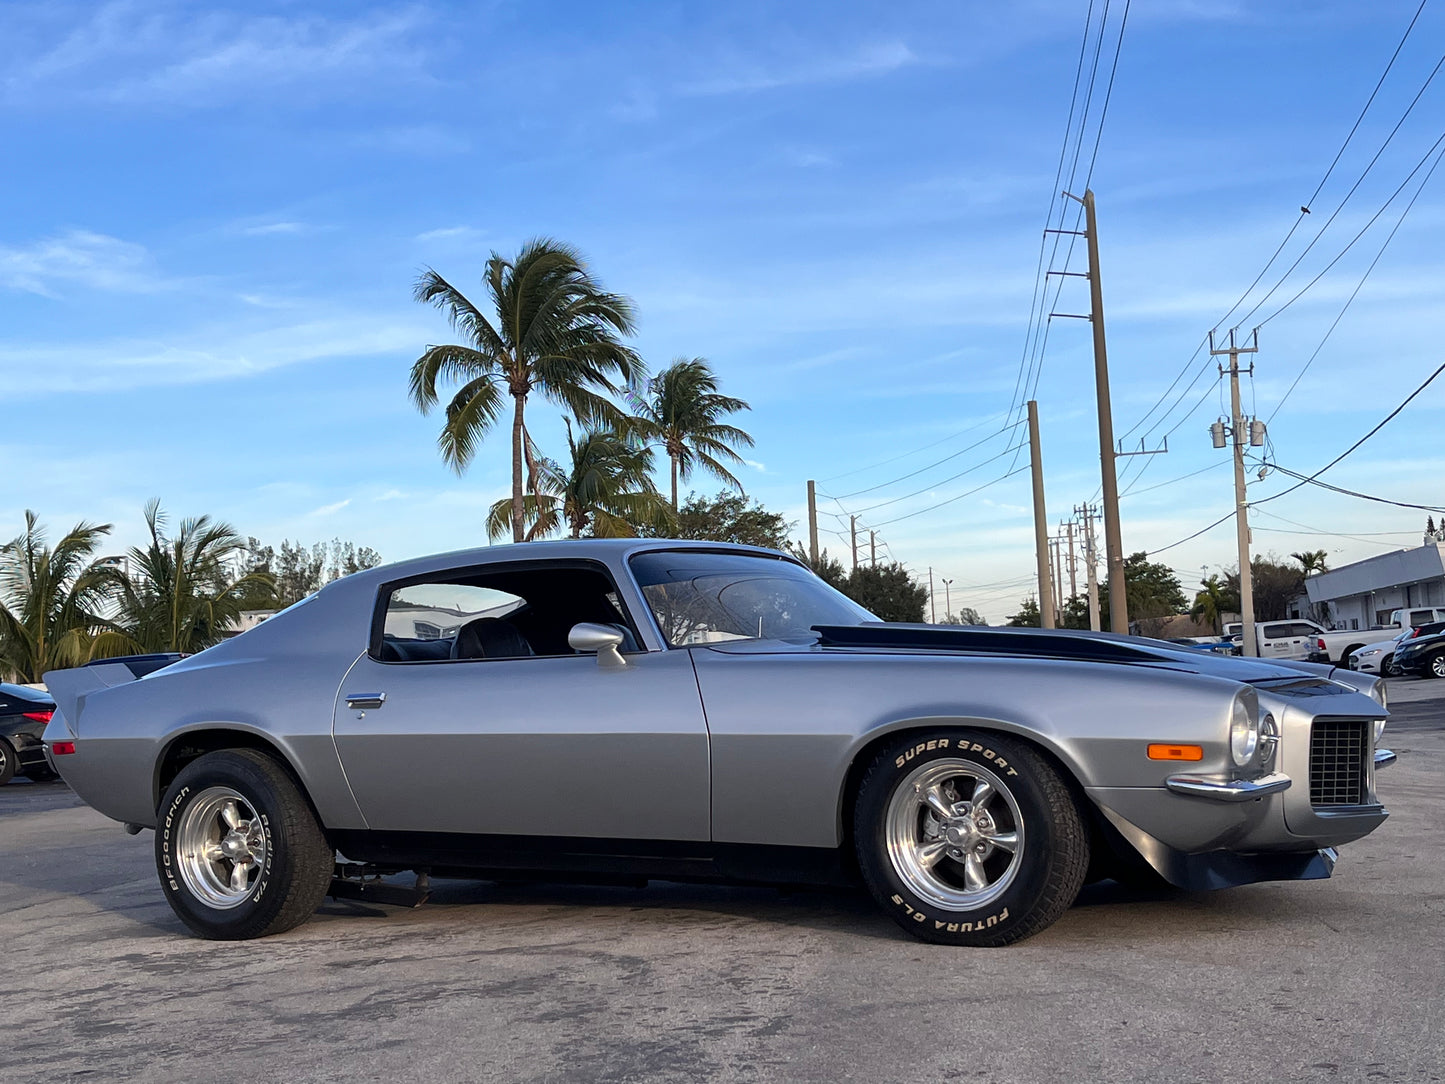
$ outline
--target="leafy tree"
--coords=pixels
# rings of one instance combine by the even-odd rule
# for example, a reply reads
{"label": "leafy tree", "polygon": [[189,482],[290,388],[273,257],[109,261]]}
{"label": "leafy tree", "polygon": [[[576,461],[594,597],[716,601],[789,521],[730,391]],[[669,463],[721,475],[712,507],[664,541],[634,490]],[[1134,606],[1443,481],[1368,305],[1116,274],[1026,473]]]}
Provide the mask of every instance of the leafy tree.
{"label": "leafy tree", "polygon": [[[1283,561],[1275,553],[1251,558],[1254,609],[1256,621],[1280,620],[1289,617],[1289,604],[1305,592],[1304,582],[1307,575],[1303,569]],[[1240,587],[1238,570],[1225,574],[1230,592],[1238,598]]]}
{"label": "leafy tree", "polygon": [[[633,537],[644,527],[665,531],[672,518],[670,509],[657,492],[651,480],[652,454],[649,448],[635,446],[611,431],[585,429],[575,438],[569,421],[566,428],[570,461],[564,465],[544,459],[535,473],[535,489],[524,498],[524,510],[529,526],[524,537],[529,540],[544,537],[561,528],[572,537]],[[512,502],[504,498],[493,505],[487,523],[489,536],[494,540],[505,536],[511,524]]]}
{"label": "leafy tree", "polygon": [[115,594],[119,612],[116,621],[125,636],[97,647],[97,654],[174,651],[197,652],[221,640],[226,631],[236,626],[249,590],[268,581],[264,573],[247,570],[235,577],[227,569],[243,552],[245,543],[228,524],[203,516],[182,520],[174,536],[166,534],[166,518],[157,499],[147,503],[144,515],[150,542],[130,550],[125,567],[105,570]]}
{"label": "leafy tree", "polygon": [[1028,596],[1023,601],[1018,612],[1008,618],[1005,625],[1013,627],[1041,627],[1041,613],[1037,599],[1033,596]]}
{"label": "leafy tree", "polygon": [[744,431],[721,420],[728,415],[750,409],[745,401],[718,393],[718,382],[705,357],[678,358],[646,384],[646,395],[638,398],[634,407],[639,414],[628,423],[642,439],[659,443],[670,459],[671,507],[678,512],[678,482],[688,480],[697,467],[741,491],[742,485],[726,466],[744,462],[734,447],[753,447],[753,438]]}
{"label": "leafy tree", "polygon": [[1222,633],[1224,614],[1239,611],[1237,587],[1232,592],[1226,582],[1221,580],[1217,574],[1210,574],[1201,584],[1190,612],[1190,616],[1209,625],[1218,633]]}
{"label": "leafy tree", "polygon": [[843,591],[849,575],[841,562],[831,556],[825,548],[820,551],[819,560],[814,563],[807,547],[801,543],[792,542],[783,547],[827,583],[836,589]]}
{"label": "leafy tree", "polygon": [[650,529],[642,533],[649,537],[661,537],[667,534],[680,539],[718,541],[783,550],[788,548],[788,536],[792,525],[780,514],[767,511],[759,502],[750,500],[743,495],[725,490],[710,498],[699,494],[690,494],[671,525],[661,529]]}
{"label": "leafy tree", "polygon": [[929,595],[927,588],[914,582],[911,576],[901,563],[890,562],[873,565],[860,565],[851,572],[841,588],[842,592],[885,622],[923,622]]}
{"label": "leafy tree", "polygon": [[255,610],[284,608],[308,596],[336,578],[376,566],[381,562],[380,554],[372,548],[337,539],[308,547],[298,542],[282,540],[279,550],[262,544],[252,536],[239,553],[241,570],[264,575],[244,583],[241,594],[241,610]]}
{"label": "leafy tree", "polygon": [[1068,597],[1064,602],[1062,610],[1056,614],[1056,626],[1060,628],[1085,630],[1091,628],[1087,596],[1075,594]]}
{"label": "leafy tree", "polygon": [[973,626],[987,625],[978,611],[970,607],[960,607],[958,613],[946,613],[941,623],[948,625]]}
{"label": "leafy tree", "polygon": [[[604,292],[575,248],[541,237],[525,243],[513,261],[492,252],[483,279],[493,318],[430,268],[416,282],[414,297],[442,309],[468,344],[430,346],[411,368],[409,394],[423,413],[437,405],[439,380],[462,382],[445,409],[445,420],[438,442],[444,460],[460,473],[470,463],[477,447],[501,416],[507,394],[512,398],[512,470],[511,523],[514,542],[523,540],[526,530],[524,459],[529,457],[524,405],[534,392],[564,408],[586,426],[620,426],[621,412],[598,391],[616,392],[612,378],[635,379],[641,372],[641,361],[618,337],[634,332],[633,304],[624,296]],[[528,464],[533,478],[532,492],[537,492],[535,462]]]}
{"label": "leafy tree", "polygon": [[[1147,553],[1137,552],[1127,557],[1124,563],[1124,570],[1129,617],[1134,620],[1171,615],[1185,612],[1188,602],[1179,580],[1168,565],[1149,561]],[[1110,626],[1108,580],[1100,588],[1101,623],[1105,629]]]}
{"label": "leafy tree", "polygon": [[0,548],[0,671],[24,683],[38,683],[46,671],[77,666],[89,660],[97,636],[110,626],[102,615],[107,599],[107,573],[92,563],[93,554],[112,526],[79,522],[52,548],[47,545],[47,534],[34,512],[26,510],[24,532]]}

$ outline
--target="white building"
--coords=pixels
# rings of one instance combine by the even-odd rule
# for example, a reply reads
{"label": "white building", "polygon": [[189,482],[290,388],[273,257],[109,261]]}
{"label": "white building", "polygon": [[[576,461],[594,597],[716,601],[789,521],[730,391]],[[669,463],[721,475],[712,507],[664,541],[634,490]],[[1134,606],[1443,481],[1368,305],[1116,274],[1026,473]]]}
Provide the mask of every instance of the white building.
{"label": "white building", "polygon": [[1418,606],[1445,606],[1445,542],[1431,542],[1418,548],[1388,553],[1308,577],[1305,584],[1310,603],[1329,603],[1332,625],[1347,629],[1365,629],[1386,624],[1393,610]]}

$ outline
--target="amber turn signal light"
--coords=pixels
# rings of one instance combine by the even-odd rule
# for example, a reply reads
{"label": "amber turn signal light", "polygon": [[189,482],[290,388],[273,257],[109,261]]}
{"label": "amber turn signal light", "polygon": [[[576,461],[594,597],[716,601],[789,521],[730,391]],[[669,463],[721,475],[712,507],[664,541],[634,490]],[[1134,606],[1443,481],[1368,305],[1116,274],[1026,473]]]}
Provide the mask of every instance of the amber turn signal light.
{"label": "amber turn signal light", "polygon": [[1177,761],[1200,761],[1204,758],[1202,746],[1190,744],[1158,744],[1148,744],[1147,752],[1148,758],[1154,760]]}

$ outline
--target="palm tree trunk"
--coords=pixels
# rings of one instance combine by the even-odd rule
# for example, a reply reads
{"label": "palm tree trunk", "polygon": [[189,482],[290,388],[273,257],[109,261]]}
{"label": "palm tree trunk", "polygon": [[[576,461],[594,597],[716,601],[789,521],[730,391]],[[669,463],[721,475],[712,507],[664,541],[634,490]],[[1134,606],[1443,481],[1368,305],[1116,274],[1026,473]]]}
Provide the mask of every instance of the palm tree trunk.
{"label": "palm tree trunk", "polygon": [[674,514],[678,512],[678,460],[676,456],[670,454],[671,470],[671,503]]}
{"label": "palm tree trunk", "polygon": [[512,437],[512,521],[514,542],[522,542],[524,538],[524,518],[523,473],[525,432],[524,425],[524,395],[514,395],[514,415]]}

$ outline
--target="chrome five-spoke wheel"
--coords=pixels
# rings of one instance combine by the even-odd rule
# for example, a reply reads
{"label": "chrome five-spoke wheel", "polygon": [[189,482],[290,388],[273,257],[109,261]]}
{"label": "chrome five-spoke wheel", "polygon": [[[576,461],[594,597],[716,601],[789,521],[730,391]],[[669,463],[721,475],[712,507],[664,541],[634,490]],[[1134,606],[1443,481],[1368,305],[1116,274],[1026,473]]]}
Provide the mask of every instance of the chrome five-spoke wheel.
{"label": "chrome five-spoke wheel", "polygon": [[958,912],[984,906],[1005,892],[1019,872],[1025,844],[1024,822],[1014,795],[995,773],[971,760],[948,758],[933,761],[917,768],[895,787],[886,814],[886,843],[892,865],[900,879],[921,899]]}
{"label": "chrome five-spoke wheel", "polygon": [[196,898],[212,908],[227,909],[241,905],[251,893],[266,862],[268,843],[266,828],[252,805],[235,789],[217,786],[204,790],[186,807],[177,829],[176,852],[180,875],[189,890]]}

